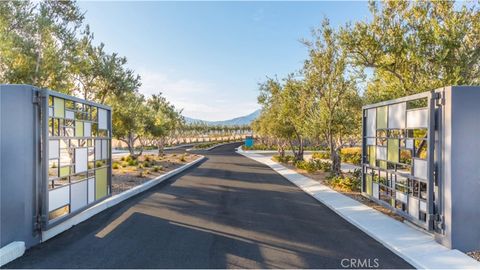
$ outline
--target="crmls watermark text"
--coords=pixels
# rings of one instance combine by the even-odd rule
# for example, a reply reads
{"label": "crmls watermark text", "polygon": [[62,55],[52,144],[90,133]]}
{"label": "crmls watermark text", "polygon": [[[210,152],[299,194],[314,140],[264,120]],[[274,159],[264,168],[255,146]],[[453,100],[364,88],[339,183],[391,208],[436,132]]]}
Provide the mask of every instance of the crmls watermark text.
{"label": "crmls watermark text", "polygon": [[379,268],[380,264],[379,265],[379,260],[380,259],[376,258],[370,259],[372,258],[365,259],[367,258],[362,259],[358,258],[345,258],[341,260],[341,267],[344,268]]}

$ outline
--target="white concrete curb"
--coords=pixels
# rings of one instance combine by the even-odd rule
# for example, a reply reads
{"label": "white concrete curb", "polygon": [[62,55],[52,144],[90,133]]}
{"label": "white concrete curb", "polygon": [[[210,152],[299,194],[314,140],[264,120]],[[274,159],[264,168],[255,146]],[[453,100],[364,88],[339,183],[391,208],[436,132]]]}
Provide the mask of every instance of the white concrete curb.
{"label": "white concrete curb", "polygon": [[213,146],[209,148],[203,149],[197,149],[191,148],[185,150],[187,151],[209,151],[221,146],[231,144],[241,142],[239,141],[237,142],[230,142],[218,144]]}
{"label": "white concrete curb", "polygon": [[193,161],[173,170],[166,173],[145,183],[128,190],[116,195],[112,196],[101,202],[81,212],[73,217],[58,225],[46,231],[42,232],[42,242],[46,241],[51,238],[86,220],[95,215],[113,206],[114,206],[127,199],[149,189],[154,186],[168,179],[173,176],[178,174],[204,160],[206,158],[202,155],[201,157]]}
{"label": "white concrete curb", "polygon": [[436,242],[431,235],[416,229],[383,214],[359,202],[341,194],[318,182],[302,175],[273,161],[268,157],[263,156],[246,152],[240,148],[236,152],[249,158],[264,164],[268,166],[323,204],[382,244],[396,254],[417,268],[424,269],[480,269],[480,263],[467,255],[457,250],[452,250],[445,247]]}
{"label": "white concrete curb", "polygon": [[26,248],[24,242],[16,241],[15,241],[1,248],[0,249],[0,267],[14,260],[19,257],[21,257],[24,253]]}

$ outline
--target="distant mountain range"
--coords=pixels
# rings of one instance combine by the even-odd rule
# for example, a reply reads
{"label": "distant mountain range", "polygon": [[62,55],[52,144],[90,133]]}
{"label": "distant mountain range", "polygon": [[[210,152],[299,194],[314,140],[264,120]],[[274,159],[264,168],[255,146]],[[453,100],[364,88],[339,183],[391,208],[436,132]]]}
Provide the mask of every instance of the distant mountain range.
{"label": "distant mountain range", "polygon": [[238,125],[248,125],[252,123],[255,119],[257,119],[260,114],[261,110],[259,109],[252,113],[244,116],[238,117],[232,119],[220,121],[208,121],[197,119],[192,118],[184,116],[185,120],[187,124],[196,123],[205,123],[205,124],[214,126],[215,125],[231,126]]}

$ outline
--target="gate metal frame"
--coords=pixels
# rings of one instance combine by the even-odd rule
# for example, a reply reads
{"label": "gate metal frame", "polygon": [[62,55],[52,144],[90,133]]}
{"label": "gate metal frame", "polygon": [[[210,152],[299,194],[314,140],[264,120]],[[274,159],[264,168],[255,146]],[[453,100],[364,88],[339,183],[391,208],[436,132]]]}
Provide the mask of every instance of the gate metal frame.
{"label": "gate metal frame", "polygon": [[[37,227],[42,230],[47,230],[72,217],[84,210],[106,199],[111,196],[112,158],[111,148],[112,130],[112,116],[111,107],[53,91],[46,89],[37,89],[37,97],[40,110],[40,161],[41,175],[39,178],[37,186],[39,187],[38,194]],[[107,159],[105,159],[105,165],[99,168],[106,168],[107,187],[106,188],[106,196],[99,199],[95,199],[89,203],[87,198],[87,204],[73,211],[71,210],[72,194],[71,187],[72,183],[70,178],[72,174],[71,168],[76,165],[70,165],[68,177],[69,193],[69,206],[68,213],[52,220],[49,219],[49,185],[51,181],[49,178],[49,163],[50,159],[49,146],[51,138],[60,140],[63,138],[85,140],[89,140],[93,141],[95,149],[96,139],[107,140]],[[49,101],[50,98],[57,98],[73,102],[75,107],[78,102],[84,106],[92,106],[97,108],[97,124],[98,122],[98,109],[102,109],[106,111],[106,121],[107,127],[106,132],[106,136],[99,137],[90,135],[81,137],[71,136],[51,136],[49,133],[49,121],[52,116],[52,111],[55,109],[50,110]],[[87,181],[87,193],[88,191],[88,182],[90,178],[88,175],[92,169],[87,166],[87,178],[77,182]],[[93,165],[94,176],[97,169],[97,161],[94,156]],[[59,161],[58,178],[61,178],[60,171],[61,165]],[[92,119],[84,119],[83,122],[87,122],[94,123]],[[75,108],[73,121],[77,121]],[[87,165],[88,163],[88,151],[87,149]],[[82,134],[84,127],[82,123]],[[60,161],[60,152],[58,160]]]}
{"label": "gate metal frame", "polygon": [[[438,185],[437,192],[441,192],[440,181],[435,178],[439,176],[436,172],[436,157],[440,154],[440,149],[436,149],[435,133],[437,128],[436,125],[436,112],[437,100],[441,97],[441,93],[437,91],[430,91],[422,93],[369,105],[362,107],[362,195],[372,200],[377,203],[386,207],[420,227],[430,231],[434,230],[436,221],[438,221],[438,211],[441,203],[439,194],[434,195],[435,192],[434,187]],[[375,166],[370,166],[367,151],[367,139],[375,139],[375,151],[377,151],[377,128],[375,125],[375,137],[367,137],[367,112],[368,110],[403,103],[427,98],[428,125],[427,128],[427,139],[428,144],[427,151],[427,205],[426,218],[425,222],[408,214],[408,203],[410,196],[408,190],[408,183],[410,179],[419,180],[413,175],[414,165],[414,151],[412,149],[410,174],[405,174],[387,168],[383,169],[377,166],[377,156],[375,156]],[[407,201],[406,212],[397,208],[386,202],[367,193],[366,182],[367,169],[371,169],[386,172],[388,178],[389,173],[395,176],[393,187],[396,197],[396,179],[399,175],[407,178]],[[407,109],[405,109],[405,126],[403,130],[407,131]],[[388,122],[389,113],[387,108],[387,126],[384,130],[390,130]],[[373,185],[373,174],[371,182]],[[398,151],[401,152],[401,146]],[[379,186],[379,195],[380,193],[380,184]],[[418,191],[420,195],[420,186]],[[388,141],[388,135],[386,140]]]}

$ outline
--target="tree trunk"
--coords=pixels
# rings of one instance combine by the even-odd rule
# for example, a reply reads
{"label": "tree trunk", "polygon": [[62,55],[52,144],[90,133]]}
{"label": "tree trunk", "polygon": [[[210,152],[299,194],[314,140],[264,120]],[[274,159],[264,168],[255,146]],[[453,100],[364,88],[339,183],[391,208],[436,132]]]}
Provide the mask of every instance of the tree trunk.
{"label": "tree trunk", "polygon": [[160,139],[162,140],[159,140],[158,145],[157,143],[158,151],[158,156],[163,156],[164,154],[164,139]]}
{"label": "tree trunk", "polygon": [[331,169],[332,173],[336,176],[339,176],[341,173],[341,164],[340,147],[336,147],[335,143],[334,143],[332,138],[331,137],[329,145],[330,149],[330,158],[332,163],[331,165]]}
{"label": "tree trunk", "polygon": [[278,153],[281,158],[284,158],[285,156],[285,150],[283,146],[279,144],[278,147]]}

